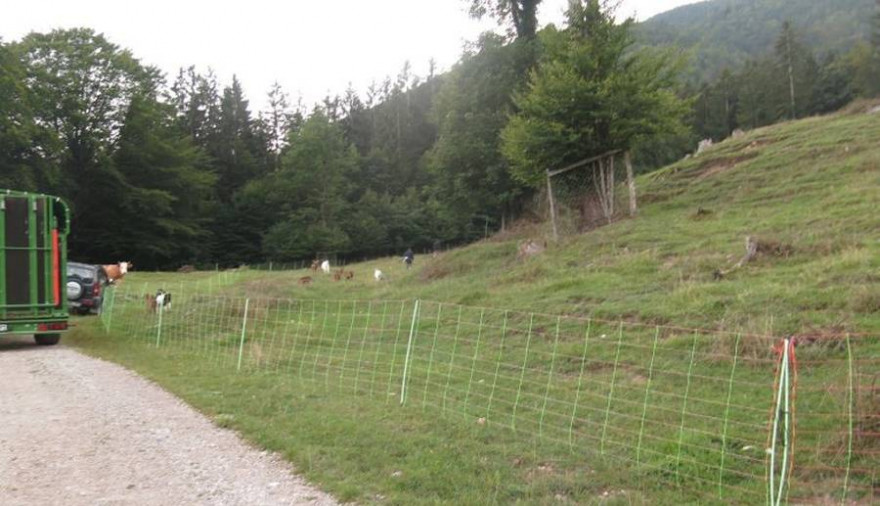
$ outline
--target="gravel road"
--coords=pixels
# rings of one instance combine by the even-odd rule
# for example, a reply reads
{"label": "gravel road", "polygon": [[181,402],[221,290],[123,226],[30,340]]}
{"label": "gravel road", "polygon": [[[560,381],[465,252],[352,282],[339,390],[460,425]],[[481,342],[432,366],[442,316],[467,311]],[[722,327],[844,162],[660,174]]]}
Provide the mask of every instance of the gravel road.
{"label": "gravel road", "polygon": [[28,505],[250,505],[337,504],[331,497],[294,476],[292,467],[275,455],[252,448],[231,431],[218,428],[205,417],[154,384],[117,365],[84,356],[64,346],[35,347],[31,338],[0,339],[0,505]]}

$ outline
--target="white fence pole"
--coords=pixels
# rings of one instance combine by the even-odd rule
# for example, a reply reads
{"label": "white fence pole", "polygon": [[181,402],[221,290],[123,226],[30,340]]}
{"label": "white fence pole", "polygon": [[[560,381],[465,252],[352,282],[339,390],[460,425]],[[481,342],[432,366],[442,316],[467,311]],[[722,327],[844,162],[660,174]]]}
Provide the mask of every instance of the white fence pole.
{"label": "white fence pole", "polygon": [[160,345],[160,342],[162,329],[163,305],[158,305],[158,320],[156,344],[157,349]]}
{"label": "white fence pole", "polygon": [[[113,289],[105,290],[105,296],[109,291],[110,299],[110,307],[107,313],[107,322],[105,328],[107,334],[111,333],[112,323],[112,318],[113,312],[115,305],[115,294],[116,290],[114,287]],[[102,302],[102,311],[107,307],[105,298]]]}
{"label": "white fence pole", "polygon": [[240,371],[241,369],[243,357],[243,348],[245,340],[246,334],[247,317],[249,305],[249,297],[245,303],[244,313],[242,327],[239,352],[237,366],[237,370]]}
{"label": "white fence pole", "polygon": [[414,341],[415,328],[419,310],[420,301],[417,299],[415,302],[410,332],[407,346],[401,388],[401,397],[400,401],[401,405],[405,405],[406,386],[408,377],[407,376],[409,368],[412,347],[413,339]]}

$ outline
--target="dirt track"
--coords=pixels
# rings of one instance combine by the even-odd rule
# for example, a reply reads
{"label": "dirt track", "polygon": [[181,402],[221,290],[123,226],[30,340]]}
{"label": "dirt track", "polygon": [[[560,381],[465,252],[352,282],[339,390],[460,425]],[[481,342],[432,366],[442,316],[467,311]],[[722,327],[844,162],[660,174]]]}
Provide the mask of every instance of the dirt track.
{"label": "dirt track", "polygon": [[122,367],[84,356],[66,347],[35,347],[31,338],[5,338],[0,341],[0,505],[29,505],[245,505],[336,504],[334,500],[294,475],[290,466],[279,458],[248,446],[235,433],[215,427],[209,420],[162,389]]}

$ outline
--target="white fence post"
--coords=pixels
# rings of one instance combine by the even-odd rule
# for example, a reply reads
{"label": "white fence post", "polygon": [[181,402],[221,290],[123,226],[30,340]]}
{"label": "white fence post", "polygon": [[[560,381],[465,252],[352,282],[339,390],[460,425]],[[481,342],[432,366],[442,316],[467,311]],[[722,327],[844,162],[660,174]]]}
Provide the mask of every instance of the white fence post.
{"label": "white fence post", "polygon": [[157,349],[160,345],[161,335],[162,330],[163,310],[163,305],[158,305],[158,320],[156,344]]}
{"label": "white fence post", "polygon": [[245,340],[246,334],[247,317],[249,305],[249,297],[245,304],[243,320],[242,327],[240,343],[239,353],[237,365],[237,370],[240,371],[241,369],[243,357],[243,348]]}
{"label": "white fence post", "polygon": [[[115,305],[115,294],[116,290],[114,287],[113,289],[105,290],[105,296],[109,291],[110,297],[110,307],[107,316],[105,328],[107,334],[111,333],[112,321],[112,316]],[[106,300],[102,302],[102,311],[108,306],[105,304]]]}
{"label": "white fence post", "polygon": [[[788,460],[790,448],[789,443],[790,418],[789,405],[789,355],[790,341],[787,337],[783,342],[783,347],[777,386],[778,387],[773,420],[769,462],[769,505],[776,506],[783,504],[785,481],[787,473]],[[779,471],[779,477],[778,490],[776,486],[776,466],[778,431],[780,419],[782,419],[784,424],[782,465]]]}
{"label": "white fence post", "polygon": [[405,404],[406,387],[407,383],[410,360],[413,340],[414,340],[415,328],[419,310],[420,301],[417,299],[415,302],[410,332],[408,341],[401,387],[401,397],[400,401],[401,405]]}

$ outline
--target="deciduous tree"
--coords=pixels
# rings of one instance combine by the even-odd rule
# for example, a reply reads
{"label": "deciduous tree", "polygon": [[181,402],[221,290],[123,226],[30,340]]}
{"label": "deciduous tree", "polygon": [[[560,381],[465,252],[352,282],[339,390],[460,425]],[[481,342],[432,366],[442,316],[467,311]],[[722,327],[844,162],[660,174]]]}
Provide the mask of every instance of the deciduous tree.
{"label": "deciduous tree", "polygon": [[545,48],[536,70],[532,72],[527,90],[516,95],[515,102],[519,109],[502,133],[502,149],[511,166],[513,176],[524,183],[537,186],[543,182],[545,170],[560,167],[613,149],[629,149],[638,137],[681,130],[687,104],[675,94],[677,65],[666,56],[647,51],[629,52],[632,41],[630,34],[631,19],[618,24],[609,9],[604,9],[598,0],[572,1],[567,13],[568,27],[564,30],[547,29],[542,41]]}
{"label": "deciduous tree", "polygon": [[488,15],[495,17],[500,24],[509,22],[517,38],[522,39],[531,39],[536,36],[537,28],[537,9],[542,0],[468,0],[470,4],[470,12],[471,16],[478,19]]}

